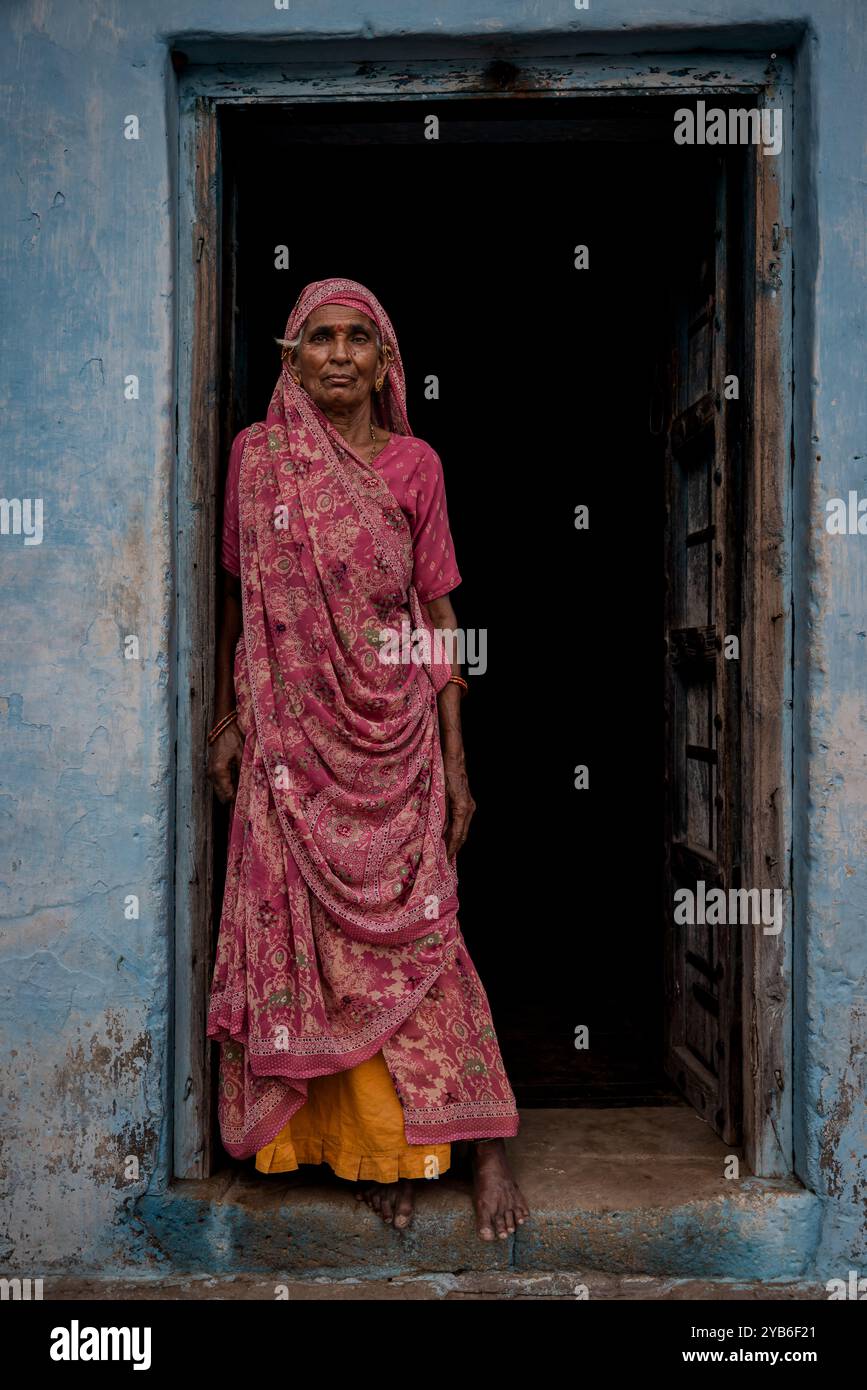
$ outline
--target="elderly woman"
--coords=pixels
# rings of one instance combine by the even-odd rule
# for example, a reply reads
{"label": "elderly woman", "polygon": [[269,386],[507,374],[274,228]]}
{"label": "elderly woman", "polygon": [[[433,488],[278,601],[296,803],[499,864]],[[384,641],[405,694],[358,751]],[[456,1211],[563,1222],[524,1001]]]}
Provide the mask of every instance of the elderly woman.
{"label": "elderly woman", "polygon": [[[225,1150],[270,1174],[324,1161],[389,1223],[402,1230],[411,1224],[415,1179],[438,1177],[449,1167],[452,1141],[471,1140],[478,1235],[485,1240],[508,1237],[529,1213],[507,1163],[504,1138],[516,1134],[519,1122],[485,995],[459,929],[455,856],[465,839],[474,807],[466,777],[458,707],[467,684],[431,639],[434,630],[457,628],[448,594],[460,581],[450,536],[440,459],[408,426],[403,366],[391,322],[373,295],[354,280],[331,279],[304,288],[286,324],[282,369],[265,418],[234,440],[227,479],[223,550],[225,605],[216,658],[216,720],[210,735],[209,776],[220,799],[234,802],[225,890],[207,1032],[221,1043],[219,1118]],[[384,660],[388,634],[412,631],[411,661]]]}

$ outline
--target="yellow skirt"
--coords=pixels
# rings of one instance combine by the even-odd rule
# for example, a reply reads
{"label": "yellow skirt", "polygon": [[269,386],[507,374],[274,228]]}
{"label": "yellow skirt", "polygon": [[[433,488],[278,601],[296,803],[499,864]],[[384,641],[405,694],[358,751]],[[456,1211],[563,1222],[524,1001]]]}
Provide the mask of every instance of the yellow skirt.
{"label": "yellow skirt", "polygon": [[438,1178],[450,1165],[450,1144],[411,1145],[406,1142],[402,1109],[382,1052],[344,1072],[310,1079],[307,1100],[274,1140],[256,1153],[256,1169],[264,1173],[294,1172],[301,1164],[327,1163],[338,1177],[391,1183],[400,1178]]}

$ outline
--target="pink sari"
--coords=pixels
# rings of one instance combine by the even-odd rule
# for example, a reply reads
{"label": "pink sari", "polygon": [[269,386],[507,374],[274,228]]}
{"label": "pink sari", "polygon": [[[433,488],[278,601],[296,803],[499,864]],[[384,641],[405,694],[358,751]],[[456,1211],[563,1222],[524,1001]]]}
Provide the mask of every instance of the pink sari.
{"label": "pink sari", "polygon": [[[226,882],[207,1032],[221,1043],[219,1118],[224,1147],[233,1157],[246,1158],[273,1139],[306,1100],[308,1078],[345,1070],[382,1051],[404,1112],[407,1143],[426,1144],[517,1134],[518,1118],[484,992],[459,930],[456,872],[445,851],[446,802],[436,697],[451,672],[446,664],[392,664],[378,660],[381,629],[428,626],[412,581],[413,551],[408,521],[380,474],[349,446],[284,366],[264,422],[251,427],[245,441],[239,481],[239,535],[244,630],[235,655],[234,679],[244,751],[231,829]],[[395,354],[374,412],[384,427],[409,436],[402,365],[391,323],[374,297],[356,281],[330,280],[306,286],[291,313],[284,337],[295,338],[312,309],[332,301],[364,309]]]}

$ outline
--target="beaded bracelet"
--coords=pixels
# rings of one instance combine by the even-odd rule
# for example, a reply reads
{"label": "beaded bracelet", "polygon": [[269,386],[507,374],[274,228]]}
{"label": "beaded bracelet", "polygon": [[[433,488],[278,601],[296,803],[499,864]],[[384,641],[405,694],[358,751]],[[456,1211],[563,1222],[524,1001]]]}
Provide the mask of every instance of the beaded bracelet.
{"label": "beaded bracelet", "polygon": [[213,743],[222,731],[231,723],[237,719],[237,708],[221,719],[212,729],[208,735],[207,740],[209,745]]}

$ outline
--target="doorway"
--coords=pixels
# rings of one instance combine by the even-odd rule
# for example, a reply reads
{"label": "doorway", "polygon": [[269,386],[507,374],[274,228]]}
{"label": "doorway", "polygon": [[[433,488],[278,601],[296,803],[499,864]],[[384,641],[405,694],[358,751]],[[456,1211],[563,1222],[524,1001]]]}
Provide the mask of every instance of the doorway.
{"label": "doorway", "polygon": [[[529,115],[523,102],[453,103],[434,143],[423,140],[418,114],[399,103],[306,110],[225,113],[221,128],[224,205],[224,293],[233,339],[224,354],[224,459],[235,430],[264,415],[280,364],[274,342],[303,283],[338,273],[370,285],[394,321],[407,373],[409,421],[443,459],[450,519],[463,582],[452,596],[460,624],[486,633],[487,670],[471,680],[462,711],[471,785],[479,808],[460,865],[461,925],[486,987],[519,1106],[677,1103],[677,1091],[663,1071],[663,942],[657,898],[662,827],[658,654],[663,575],[658,541],[662,485],[657,440],[649,432],[649,367],[658,355],[676,206],[641,229],[638,209],[652,205],[661,174],[647,155],[647,136],[671,129],[669,113],[636,109],[609,116],[598,142],[588,143],[589,103],[549,102]],[[618,904],[624,841],[613,828],[623,816],[632,821],[630,873],[642,887],[631,909]],[[589,788],[575,790],[575,764],[588,765]],[[589,529],[574,528],[578,504],[589,507]],[[540,978],[536,951],[557,962]],[[280,246],[287,246],[289,270],[274,268]],[[643,612],[624,625],[639,588]],[[304,217],[294,215],[299,190],[307,190]],[[293,169],[286,182],[272,176],[280,166]],[[221,823],[213,843],[226,844]]]}
{"label": "doorway", "polygon": [[[420,137],[420,114],[405,102],[341,103],[227,108],[214,132],[221,172],[219,399],[211,572],[215,574],[224,468],[233,434],[264,413],[279,367],[278,337],[301,285],[337,273],[368,283],[392,316],[407,370],[409,421],[443,458],[450,520],[463,582],[452,597],[461,625],[486,630],[488,670],[473,679],[462,711],[471,784],[479,808],[461,862],[461,925],[490,997],[504,1056],[521,1108],[692,1104],[734,1145],[756,1133],[741,1087],[751,1048],[740,1040],[755,964],[750,943],[673,939],[671,931],[671,742],[670,649],[661,652],[671,560],[671,449],[684,345],[676,340],[685,313],[693,330],[709,252],[718,244],[719,156],[671,144],[675,100],[564,97],[531,104],[502,95],[495,101],[451,100],[436,143]],[[731,572],[742,574],[749,546],[742,504],[748,472],[751,352],[746,326],[755,312],[742,266],[751,259],[753,161],[737,150],[722,165],[729,194],[723,239],[740,308],[731,310],[730,359],[744,383],[740,421],[731,431]],[[227,826],[224,812],[208,808],[213,881],[222,884]],[[702,1025],[673,1005],[676,988],[704,1004]],[[740,770],[750,733],[732,725],[729,756]],[[733,776],[731,814],[738,818],[750,788]],[[722,1005],[729,1048],[721,1077],[718,1021]],[[209,938],[219,921],[220,893],[209,904]],[[578,505],[589,508],[587,529],[574,525]],[[722,361],[701,359],[694,370],[717,371]],[[577,767],[587,767],[587,788],[574,786]],[[738,841],[740,873],[750,852]],[[289,270],[274,264],[285,245]],[[686,1076],[682,1050],[697,1063]]]}

